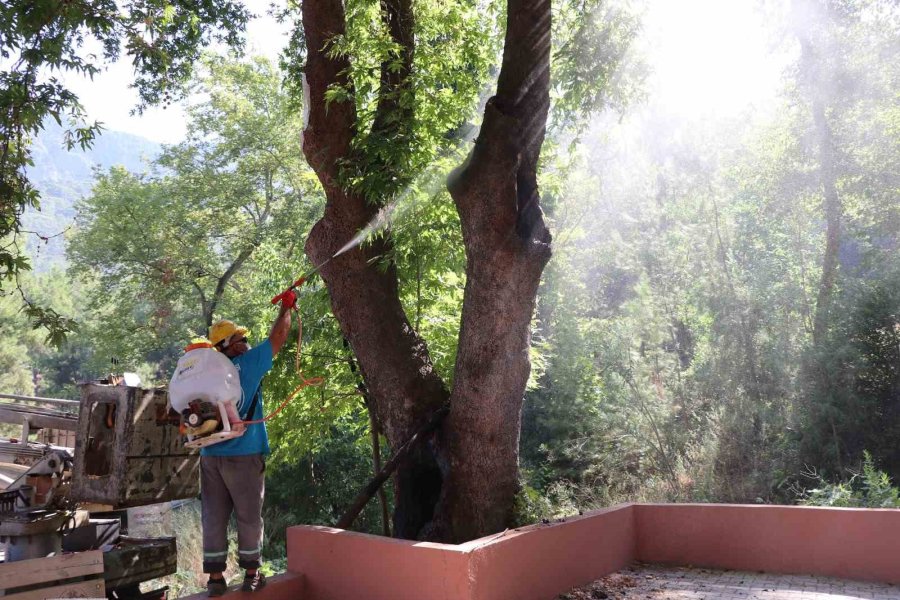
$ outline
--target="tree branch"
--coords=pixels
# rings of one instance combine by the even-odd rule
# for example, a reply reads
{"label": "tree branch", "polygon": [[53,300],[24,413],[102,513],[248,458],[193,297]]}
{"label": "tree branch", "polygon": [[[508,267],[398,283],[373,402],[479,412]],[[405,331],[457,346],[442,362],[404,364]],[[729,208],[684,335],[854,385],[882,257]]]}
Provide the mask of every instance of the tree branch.
{"label": "tree branch", "polygon": [[[305,87],[309,93],[304,95],[308,117],[303,134],[303,152],[327,190],[336,185],[339,165],[349,155],[356,124],[356,112],[353,98],[354,88],[349,78],[350,62],[346,55],[334,53],[334,41],[346,33],[345,15],[342,0],[304,0],[302,4],[302,19],[307,50],[307,60],[303,75]],[[341,98],[326,100],[327,91],[343,89],[347,94]]]}
{"label": "tree branch", "polygon": [[450,406],[444,406],[433,413],[427,422],[419,429],[397,450],[381,471],[374,477],[356,497],[351,505],[337,523],[336,527],[342,529],[348,529],[365,506],[402,461],[426,436],[437,428],[450,411]]}
{"label": "tree branch", "polygon": [[412,70],[415,49],[414,32],[415,23],[411,0],[380,0],[382,22],[397,47],[390,51],[382,62],[378,104],[371,132],[379,137],[386,136],[403,144],[404,140],[397,140],[396,136],[408,133],[414,112],[413,97],[403,97],[413,93],[410,78]]}
{"label": "tree branch", "polygon": [[[474,148],[466,164],[452,175],[448,185],[455,200],[466,198],[473,200],[486,194],[471,193],[471,187],[479,187],[493,172],[515,172],[515,205],[504,202],[483,203],[476,207],[465,201],[459,207],[461,216],[466,212],[470,217],[463,225],[464,235],[485,235],[485,223],[495,223],[493,243],[502,243],[509,234],[508,226],[513,225],[521,241],[549,257],[550,233],[543,221],[536,178],[537,165],[545,133],[550,104],[549,79],[551,40],[551,19],[550,0],[508,0],[508,17],[503,58],[496,95],[488,101],[482,126]],[[494,196],[510,191],[508,186],[494,191]]]}

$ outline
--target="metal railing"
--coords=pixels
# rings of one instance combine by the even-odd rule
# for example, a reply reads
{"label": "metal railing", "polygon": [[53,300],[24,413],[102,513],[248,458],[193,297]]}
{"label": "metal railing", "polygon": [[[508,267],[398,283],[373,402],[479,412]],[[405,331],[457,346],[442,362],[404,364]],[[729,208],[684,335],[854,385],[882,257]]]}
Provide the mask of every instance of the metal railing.
{"label": "metal railing", "polygon": [[[14,400],[14,402],[0,402],[0,423],[18,425],[22,427],[20,438],[22,442],[27,442],[32,429],[48,428],[69,431],[77,431],[79,401],[64,399],[40,397],[0,393],[0,399]],[[22,402],[58,405],[58,408],[31,406],[20,404]]]}
{"label": "metal railing", "polygon": [[67,399],[51,398],[39,397],[11,394],[0,393],[0,398],[10,399],[30,402],[53,403],[64,405],[78,405],[80,401]]}

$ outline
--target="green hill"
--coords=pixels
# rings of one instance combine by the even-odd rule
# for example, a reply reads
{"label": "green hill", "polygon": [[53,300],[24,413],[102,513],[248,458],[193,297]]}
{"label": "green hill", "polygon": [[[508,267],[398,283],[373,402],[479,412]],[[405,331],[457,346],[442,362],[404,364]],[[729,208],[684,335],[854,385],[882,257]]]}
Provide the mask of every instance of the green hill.
{"label": "green hill", "polygon": [[[121,165],[133,172],[143,172],[148,170],[147,163],[158,155],[160,148],[159,144],[138,136],[121,132],[106,130],[102,132],[87,151],[76,150],[67,151],[64,144],[64,129],[51,121],[32,143],[33,166],[28,169],[29,177],[41,194],[40,211],[28,210],[23,220],[26,229],[49,237],[65,231],[74,222],[74,202],[91,191],[94,168],[105,170],[114,165]],[[29,236],[27,248],[35,270],[44,271],[54,265],[65,264],[64,236],[56,237],[45,243],[35,236]]]}

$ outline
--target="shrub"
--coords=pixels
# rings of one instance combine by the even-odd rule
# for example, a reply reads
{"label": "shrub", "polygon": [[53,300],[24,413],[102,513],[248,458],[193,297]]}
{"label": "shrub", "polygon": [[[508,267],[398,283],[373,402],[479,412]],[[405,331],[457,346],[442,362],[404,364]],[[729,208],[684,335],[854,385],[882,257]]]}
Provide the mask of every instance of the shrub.
{"label": "shrub", "polygon": [[884,472],[877,469],[871,454],[865,450],[862,473],[853,473],[847,482],[830,483],[826,481],[819,475],[811,474],[817,481],[818,486],[805,491],[799,504],[814,506],[850,507],[885,508],[900,508],[900,489],[893,486],[890,477]]}

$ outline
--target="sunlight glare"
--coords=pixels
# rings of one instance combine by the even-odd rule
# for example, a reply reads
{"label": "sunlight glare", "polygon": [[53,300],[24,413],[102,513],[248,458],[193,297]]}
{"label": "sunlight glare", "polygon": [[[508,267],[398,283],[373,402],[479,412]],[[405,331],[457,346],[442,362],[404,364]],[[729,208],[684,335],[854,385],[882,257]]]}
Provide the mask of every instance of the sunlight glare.
{"label": "sunlight glare", "polygon": [[769,37],[757,4],[746,0],[692,0],[680,2],[666,0],[652,3],[648,10],[644,33],[647,57],[652,72],[648,84],[648,97],[670,112],[688,117],[723,116],[736,113],[750,105],[768,104],[774,97],[782,74],[782,62],[774,58],[771,51],[772,41]]}

